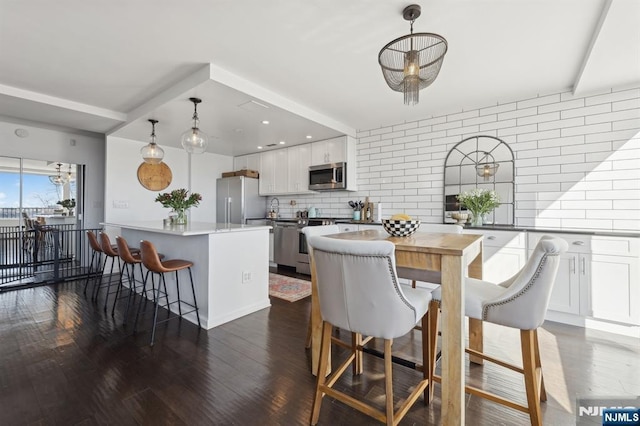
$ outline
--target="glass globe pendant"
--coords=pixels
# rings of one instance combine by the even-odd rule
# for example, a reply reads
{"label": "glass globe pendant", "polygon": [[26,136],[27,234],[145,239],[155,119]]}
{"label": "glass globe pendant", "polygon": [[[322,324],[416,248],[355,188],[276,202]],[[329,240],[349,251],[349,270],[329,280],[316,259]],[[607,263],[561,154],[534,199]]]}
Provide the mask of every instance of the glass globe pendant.
{"label": "glass globe pendant", "polygon": [[203,132],[199,129],[199,121],[197,111],[197,105],[203,101],[198,98],[189,98],[190,101],[194,103],[193,126],[181,135],[181,143],[186,152],[193,154],[201,154],[205,152],[208,145],[209,138],[207,134]]}
{"label": "glass globe pendant", "polygon": [[157,146],[155,131],[155,124],[158,123],[158,120],[151,119],[147,120],[152,124],[152,131],[149,144],[145,145],[140,151],[144,161],[150,164],[158,164],[162,162],[164,155],[164,151],[158,144]]}

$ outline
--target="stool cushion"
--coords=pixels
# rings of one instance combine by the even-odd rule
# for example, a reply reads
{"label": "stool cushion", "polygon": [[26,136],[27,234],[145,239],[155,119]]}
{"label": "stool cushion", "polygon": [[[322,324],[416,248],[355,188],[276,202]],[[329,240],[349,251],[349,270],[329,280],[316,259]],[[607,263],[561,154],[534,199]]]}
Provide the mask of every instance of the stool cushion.
{"label": "stool cushion", "polygon": [[188,268],[193,266],[193,262],[185,260],[179,259],[171,259],[166,261],[161,262],[162,268],[165,270],[157,271],[153,272],[171,272]]}
{"label": "stool cushion", "polygon": [[[507,290],[505,288],[491,282],[470,278],[465,278],[465,315],[472,318],[479,319],[483,319],[483,307],[486,302],[497,298]],[[442,298],[442,290],[440,286],[432,292],[433,301],[434,300],[441,302]]]}

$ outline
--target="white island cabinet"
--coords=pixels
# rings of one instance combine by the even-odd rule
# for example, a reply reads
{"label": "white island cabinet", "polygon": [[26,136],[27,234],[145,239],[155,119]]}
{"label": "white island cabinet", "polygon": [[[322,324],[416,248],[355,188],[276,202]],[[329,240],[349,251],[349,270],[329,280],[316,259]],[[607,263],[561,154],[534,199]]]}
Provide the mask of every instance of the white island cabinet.
{"label": "white island cabinet", "polygon": [[[193,262],[192,271],[202,327],[209,329],[270,306],[268,290],[269,226],[206,223],[194,222],[185,225],[164,227],[161,221],[133,221],[126,223],[104,223],[110,232],[120,233],[132,247],[137,247],[142,239],[150,241],[156,246],[157,251],[165,255],[165,259],[185,259]],[[188,272],[180,272],[181,297],[187,300],[192,292],[186,291],[189,281]],[[167,286],[170,300],[175,300],[175,281],[174,274],[166,274]],[[197,324],[194,313],[184,318]],[[174,304],[172,310],[178,307]]]}

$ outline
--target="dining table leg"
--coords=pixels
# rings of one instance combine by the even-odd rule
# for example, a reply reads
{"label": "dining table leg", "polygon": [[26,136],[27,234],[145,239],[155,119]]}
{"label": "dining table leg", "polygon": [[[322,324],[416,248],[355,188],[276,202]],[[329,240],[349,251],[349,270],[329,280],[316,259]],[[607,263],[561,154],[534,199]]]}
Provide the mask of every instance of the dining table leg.
{"label": "dining table leg", "polygon": [[[478,319],[469,318],[469,348],[478,352],[483,353],[483,321]],[[483,277],[483,260],[482,245],[480,246],[480,252],[476,257],[469,265],[468,271],[471,278],[482,279]],[[470,362],[480,365],[482,365],[484,360],[481,358],[476,356],[470,355]]]}
{"label": "dining table leg", "polygon": [[442,396],[441,418],[443,425],[465,425],[464,399],[465,395],[464,355],[465,351],[464,342],[465,331],[464,322],[464,294],[465,290],[462,281],[464,274],[463,257],[450,255],[442,255],[442,262],[442,360],[441,372]]}

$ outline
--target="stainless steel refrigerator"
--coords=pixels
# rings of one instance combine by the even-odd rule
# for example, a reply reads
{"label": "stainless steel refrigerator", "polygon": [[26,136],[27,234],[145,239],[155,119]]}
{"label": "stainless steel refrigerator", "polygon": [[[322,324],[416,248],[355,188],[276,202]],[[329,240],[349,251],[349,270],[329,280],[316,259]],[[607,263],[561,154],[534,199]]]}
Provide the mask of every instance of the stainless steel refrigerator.
{"label": "stainless steel refrigerator", "polygon": [[224,223],[245,224],[247,218],[264,218],[266,213],[266,197],[259,195],[259,180],[242,176],[229,177],[217,179],[217,186],[216,221],[219,223]]}

